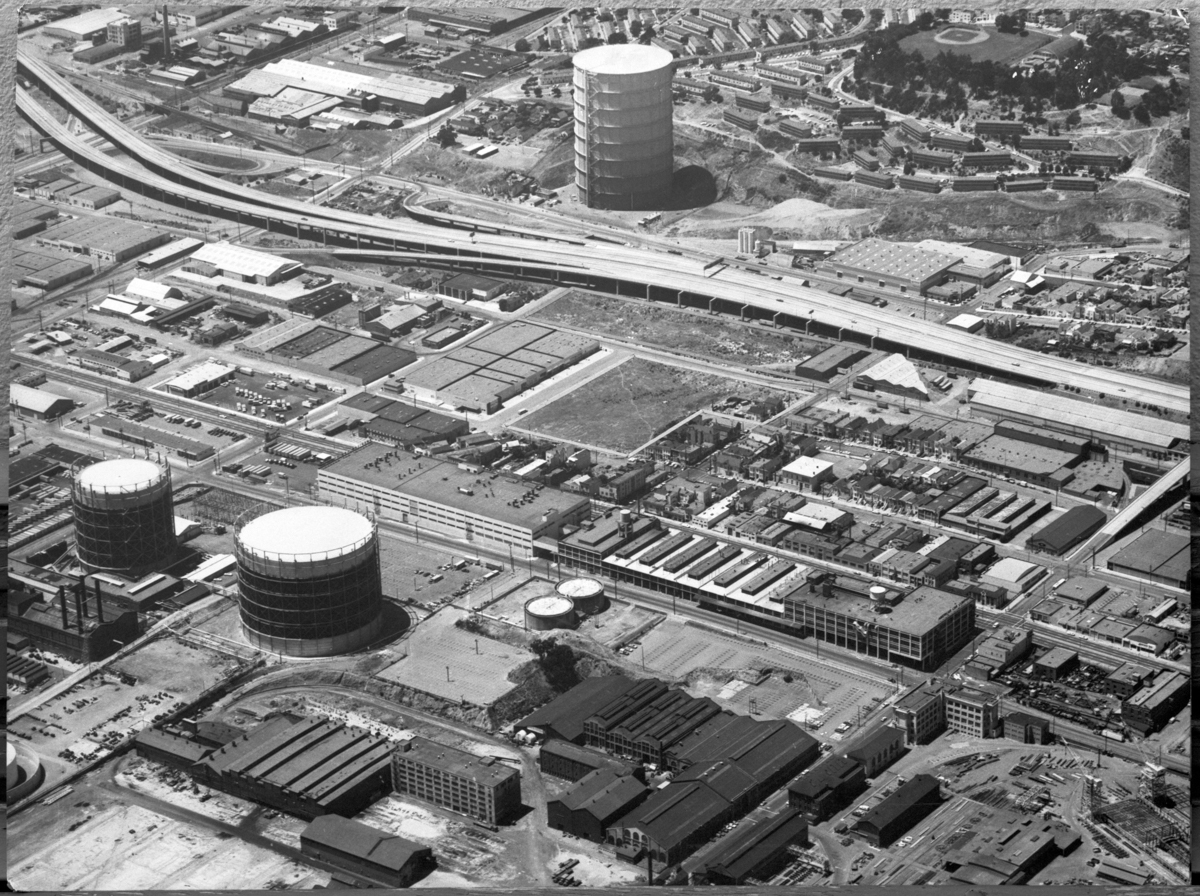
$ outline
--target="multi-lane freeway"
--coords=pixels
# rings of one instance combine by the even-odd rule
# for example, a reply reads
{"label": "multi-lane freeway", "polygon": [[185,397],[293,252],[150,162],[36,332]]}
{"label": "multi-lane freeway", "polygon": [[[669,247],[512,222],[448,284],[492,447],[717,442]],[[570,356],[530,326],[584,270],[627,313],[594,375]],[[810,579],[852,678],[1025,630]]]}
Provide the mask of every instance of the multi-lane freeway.
{"label": "multi-lane freeway", "polygon": [[176,156],[136,134],[63,79],[48,64],[17,53],[20,72],[74,112],[78,118],[118,147],[129,158],[112,159],[67,131],[21,87],[17,91],[19,112],[58,146],[89,169],[130,189],[176,200],[188,208],[319,241],[376,249],[419,251],[456,255],[462,265],[489,269],[501,261],[509,272],[516,261],[519,272],[538,273],[568,283],[608,282],[658,298],[682,293],[721,300],[736,308],[751,308],[816,322],[826,327],[869,338],[886,325],[885,346],[911,349],[1005,375],[1105,393],[1122,387],[1142,400],[1182,414],[1189,409],[1187,388],[1119,371],[1104,370],[1024,350],[908,318],[877,320],[873,311],[852,300],[731,266],[708,278],[697,261],[681,256],[583,240],[564,240],[561,235],[546,233],[539,239],[503,234],[469,234],[408,219],[394,221],[314,206],[236,186],[187,166]]}

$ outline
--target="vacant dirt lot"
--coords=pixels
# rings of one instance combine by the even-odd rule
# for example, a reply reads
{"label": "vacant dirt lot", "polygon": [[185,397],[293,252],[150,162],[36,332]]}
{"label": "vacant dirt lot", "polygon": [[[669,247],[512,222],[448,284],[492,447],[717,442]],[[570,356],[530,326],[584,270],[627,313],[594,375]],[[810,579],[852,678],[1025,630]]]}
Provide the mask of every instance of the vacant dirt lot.
{"label": "vacant dirt lot", "polygon": [[[10,855],[10,882],[21,891],[224,889],[310,888],[328,876],[263,848],[249,845],[228,835],[171,819],[143,807],[116,803],[100,808],[89,806],[74,811],[82,825],[62,838],[28,842],[18,839]],[[61,848],[69,836],[70,849]]]}
{"label": "vacant dirt lot", "polygon": [[[896,686],[884,680],[792,652],[764,647],[669,618],[647,634],[629,656],[640,661],[643,648],[646,668],[672,678],[687,678],[689,691],[699,696],[708,696],[732,711],[747,713],[753,699],[755,716],[770,718],[821,719],[823,736],[842,720],[857,723],[861,706],[865,724],[869,707],[873,709],[892,692]],[[752,669],[779,670],[757,686],[730,679],[729,672]]]}
{"label": "vacant dirt lot", "polygon": [[1078,242],[1084,239],[1085,228],[1102,228],[1109,223],[1149,222],[1167,226],[1176,214],[1175,203],[1164,201],[1162,194],[1136,184],[1126,182],[1105,185],[1098,194],[1061,195],[1054,192],[1014,195],[995,193],[928,195],[905,192],[880,198],[881,218],[878,228],[878,236],[908,239],[936,238],[952,240],[984,239],[1017,239],[1041,241],[1051,245]]}
{"label": "vacant dirt lot", "polygon": [[692,371],[638,358],[632,358],[583,387],[524,418],[524,427],[554,438],[598,446],[618,453],[627,454],[696,411],[710,407],[717,400],[733,395],[752,400],[785,397],[783,393],[760,387],[748,386],[727,378]]}
{"label": "vacant dirt lot", "polygon": [[560,323],[616,338],[669,349],[684,354],[732,362],[745,367],[793,361],[823,348],[818,343],[778,332],[766,327],[731,323],[727,317],[714,318],[699,312],[576,290],[572,290],[537,312],[533,317],[552,324]]}

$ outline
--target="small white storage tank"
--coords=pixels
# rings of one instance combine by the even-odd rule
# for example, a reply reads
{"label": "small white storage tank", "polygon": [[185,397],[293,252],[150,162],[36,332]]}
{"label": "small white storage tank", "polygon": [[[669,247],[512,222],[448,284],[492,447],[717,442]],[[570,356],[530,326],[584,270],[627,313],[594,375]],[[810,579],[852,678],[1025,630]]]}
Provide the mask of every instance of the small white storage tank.
{"label": "small white storage tank", "polygon": [[526,628],[531,631],[542,631],[575,627],[577,620],[574,605],[570,599],[555,595],[533,598],[526,602],[524,609]]}
{"label": "small white storage tank", "polygon": [[602,46],[582,51],[574,56],[574,89],[576,182],[581,198],[588,207],[627,210],[662,209],[670,198],[674,165],[672,106],[673,57],[666,49],[634,44]]}
{"label": "small white storage tank", "polygon": [[6,799],[9,806],[13,805],[31,795],[36,793],[45,781],[45,772],[38,755],[28,744],[21,742],[14,743],[6,740]]}
{"label": "small white storage tank", "polygon": [[603,610],[605,606],[605,593],[603,583],[593,578],[582,577],[565,580],[555,588],[559,595],[570,600],[577,612],[591,614]]}

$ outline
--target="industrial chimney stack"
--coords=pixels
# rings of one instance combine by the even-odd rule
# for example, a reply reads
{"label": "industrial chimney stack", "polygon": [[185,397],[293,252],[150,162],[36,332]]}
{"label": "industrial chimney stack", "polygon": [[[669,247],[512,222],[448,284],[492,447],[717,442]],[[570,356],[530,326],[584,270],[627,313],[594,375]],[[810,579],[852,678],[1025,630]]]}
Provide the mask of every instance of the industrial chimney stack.
{"label": "industrial chimney stack", "polygon": [[164,61],[170,61],[172,57],[172,53],[168,14],[168,6],[164,4],[162,10],[162,26],[163,48],[163,55]]}

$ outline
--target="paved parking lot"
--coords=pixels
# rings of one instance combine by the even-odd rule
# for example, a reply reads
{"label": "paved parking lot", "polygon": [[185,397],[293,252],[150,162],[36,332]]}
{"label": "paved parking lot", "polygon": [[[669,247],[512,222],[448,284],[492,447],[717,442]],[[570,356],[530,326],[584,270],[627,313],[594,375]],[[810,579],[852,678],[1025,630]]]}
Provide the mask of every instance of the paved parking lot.
{"label": "paved parking lot", "polygon": [[506,677],[511,670],[534,657],[529,651],[476,635],[455,627],[454,622],[466,616],[465,612],[447,608],[420,623],[405,642],[408,656],[378,673],[378,677],[403,684],[452,700],[462,700],[478,705],[487,705],[497,700],[515,686]]}

